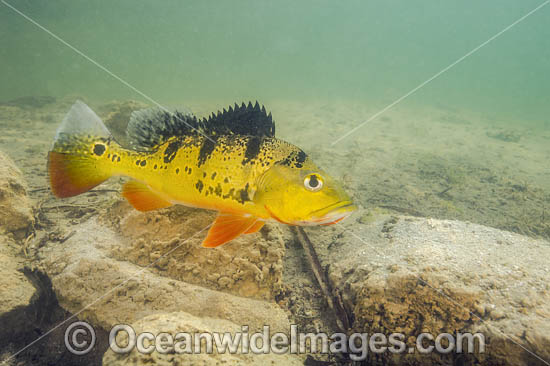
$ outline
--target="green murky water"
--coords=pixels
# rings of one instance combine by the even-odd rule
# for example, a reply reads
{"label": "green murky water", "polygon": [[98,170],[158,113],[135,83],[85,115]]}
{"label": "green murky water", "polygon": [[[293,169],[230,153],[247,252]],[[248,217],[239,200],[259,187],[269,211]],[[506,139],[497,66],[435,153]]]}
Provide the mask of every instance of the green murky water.
{"label": "green murky water", "polygon": [[[227,101],[257,99],[266,102],[273,99],[290,98],[297,101],[344,99],[383,108],[458,59],[539,5],[542,1],[463,1],[454,3],[435,1],[349,1],[344,3],[329,1],[232,1],[215,3],[196,1],[179,2],[117,1],[74,2],[70,1],[33,2],[12,0],[6,1],[47,29],[138,89],[160,103],[181,103],[191,99]],[[516,124],[536,124],[548,126],[550,86],[550,9],[542,8],[406,100],[403,105],[445,105],[475,111],[492,118]],[[0,13],[2,86],[0,90],[0,100],[31,94],[55,95],[78,94],[99,100],[143,98],[136,93],[3,4]]]}

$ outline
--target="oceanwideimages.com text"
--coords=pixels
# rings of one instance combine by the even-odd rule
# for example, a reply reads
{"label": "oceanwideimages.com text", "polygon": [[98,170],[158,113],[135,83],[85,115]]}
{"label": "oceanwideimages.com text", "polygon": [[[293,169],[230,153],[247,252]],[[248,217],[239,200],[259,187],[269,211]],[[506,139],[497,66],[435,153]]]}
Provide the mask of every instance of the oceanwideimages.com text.
{"label": "oceanwideimages.com text", "polygon": [[[112,327],[109,336],[110,349],[119,354],[126,354],[135,350],[143,354],[159,353],[164,354],[174,353],[179,354],[221,353],[242,354],[286,354],[348,354],[353,361],[365,360],[369,354],[380,354],[388,352],[396,354],[409,353],[417,353],[426,354],[435,352],[440,354],[457,353],[483,353],[485,349],[485,339],[482,333],[443,333],[436,335],[421,332],[411,343],[411,338],[401,333],[384,334],[380,333],[354,333],[350,334],[338,333],[308,333],[300,332],[297,325],[291,325],[288,332],[271,332],[270,327],[265,325],[261,331],[252,332],[248,326],[242,326],[240,331],[219,333],[213,332],[180,332],[176,333],[162,332],[136,332],[130,325],[122,324]],[[65,335],[65,342],[70,351],[76,354],[82,354],[82,350],[77,350],[75,345],[84,348],[89,348],[90,331],[95,343],[95,335],[90,325],[81,321],[77,323],[86,325],[68,330]]]}

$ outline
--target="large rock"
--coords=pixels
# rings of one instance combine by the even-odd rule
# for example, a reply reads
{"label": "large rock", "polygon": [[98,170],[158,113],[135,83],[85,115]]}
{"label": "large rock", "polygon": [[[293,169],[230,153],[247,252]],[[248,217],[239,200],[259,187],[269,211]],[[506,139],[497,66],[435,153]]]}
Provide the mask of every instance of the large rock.
{"label": "large rock", "polygon": [[[62,308],[97,327],[107,331],[117,324],[134,324],[150,331],[161,330],[159,326],[167,323],[161,319],[169,318],[172,327],[181,327],[205,325],[206,329],[232,330],[239,325],[248,325],[251,333],[262,329],[264,325],[269,325],[272,332],[289,332],[290,324],[286,312],[272,301],[261,300],[272,298],[273,285],[280,282],[283,245],[273,228],[267,228],[260,233],[248,235],[217,249],[202,248],[200,244],[213,215],[205,211],[182,208],[172,208],[160,212],[138,213],[125,203],[116,202],[107,212],[68,229],[64,239],[57,242],[48,242],[38,252],[39,265],[51,280],[53,289]],[[115,365],[134,364],[136,357],[133,353],[125,356],[107,355],[104,363]],[[262,361],[250,361],[247,355],[220,357],[231,364],[262,364]],[[168,362],[163,355],[155,355],[159,362]],[[271,248],[267,247],[268,236],[272,243]],[[190,359],[202,362],[201,356]],[[204,356],[205,361],[216,356]],[[259,359],[275,360],[270,356]],[[183,311],[175,315],[161,315]],[[150,359],[143,356],[144,364]],[[262,271],[264,267],[272,271]],[[225,277],[228,281],[219,281]]]}
{"label": "large rock", "polygon": [[[107,330],[117,323],[131,323],[145,316],[160,312],[170,312],[183,310],[195,316],[226,319],[237,324],[248,324],[252,328],[260,328],[265,324],[271,325],[274,329],[287,330],[289,326],[288,315],[274,303],[234,295],[228,292],[241,293],[259,297],[270,297],[269,286],[269,276],[263,277],[260,263],[268,263],[281,260],[282,254],[274,257],[261,236],[271,234],[253,234],[217,249],[201,248],[200,243],[206,233],[205,229],[211,219],[210,214],[203,211],[182,208],[162,213],[140,214],[129,208],[115,203],[114,208],[100,218],[95,217],[79,225],[62,242],[50,242],[38,251],[40,264],[51,279],[54,290],[62,307],[72,313],[78,312],[88,305],[79,316]],[[242,286],[229,286],[242,280]],[[225,277],[229,279],[228,283],[219,280]]]}
{"label": "large rock", "polygon": [[19,332],[24,331],[25,326],[28,326],[33,317],[28,312],[28,308],[32,305],[35,288],[27,279],[24,274],[20,271],[24,265],[23,260],[18,254],[20,251],[20,247],[7,237],[0,235],[0,325],[0,344],[4,344],[6,340],[12,337]]}
{"label": "large rock", "polygon": [[[143,266],[156,261],[151,270],[164,276],[213,289],[228,292],[240,296],[264,299],[273,299],[280,293],[282,282],[282,260],[284,253],[284,244],[279,226],[267,224],[259,233],[242,236],[220,247],[213,249],[203,248],[200,243],[206,233],[193,237],[193,235],[214,221],[216,214],[211,211],[192,209],[181,206],[176,206],[163,210],[144,213],[137,211],[122,201],[113,206],[106,214],[101,216],[100,221],[107,228],[111,227],[119,236],[124,245],[117,246],[111,253],[114,258],[128,261]],[[177,249],[161,259],[161,255],[173,249],[176,245],[180,245]]]}
{"label": "large rock", "polygon": [[18,239],[25,238],[34,220],[32,206],[30,201],[27,196],[27,189],[20,170],[16,166],[8,156],[0,151],[0,233],[11,233]]}
{"label": "large rock", "polygon": [[[149,354],[140,353],[135,347],[128,353],[116,353],[110,348],[103,357],[103,366],[153,365],[166,366],[177,365],[184,366],[205,365],[250,366],[277,365],[300,366],[304,364],[303,358],[297,355],[268,353],[264,354],[245,353],[239,352],[233,354],[226,350],[217,347],[214,339],[211,353],[207,352],[206,343],[203,343],[201,352],[195,352],[193,348],[184,349],[189,353],[178,352],[173,348],[159,348],[161,352],[157,350]],[[141,319],[131,326],[137,336],[146,331],[158,337],[161,333],[166,333],[173,337],[182,332],[194,337],[197,334],[210,334],[217,333],[222,335],[227,332],[234,336],[239,332],[243,332],[242,326],[226,320],[203,317],[197,317],[185,312],[177,312],[152,315]],[[128,344],[128,337],[126,332],[119,332],[117,336],[117,345],[123,347]],[[257,341],[257,346],[262,347],[261,341]],[[194,347],[193,338],[191,338],[191,343]],[[178,343],[177,339],[170,344]]]}
{"label": "large rock", "polygon": [[455,221],[385,216],[373,217],[360,212],[356,220],[367,224],[359,225],[351,220],[343,226],[334,225],[332,236],[310,228],[308,233],[321,254],[322,264],[328,266],[330,280],[337,295],[341,295],[348,310],[354,319],[353,330],[362,332],[403,333],[407,336],[407,347],[414,346],[415,337],[425,331],[435,336],[443,332],[452,333],[481,332],[485,338],[485,354],[438,354],[422,355],[418,353],[396,355],[386,352],[381,356],[386,365],[417,364],[438,365],[450,362],[481,363],[485,365],[544,365],[542,359],[550,361],[550,243],[478,225]]}
{"label": "large rock", "polygon": [[28,324],[30,320],[27,313],[27,309],[31,304],[35,289],[21,271],[24,265],[21,246],[13,240],[24,238],[33,221],[32,208],[26,193],[26,184],[23,179],[20,171],[9,157],[0,152],[0,295],[0,342],[3,342],[7,336],[12,336]]}

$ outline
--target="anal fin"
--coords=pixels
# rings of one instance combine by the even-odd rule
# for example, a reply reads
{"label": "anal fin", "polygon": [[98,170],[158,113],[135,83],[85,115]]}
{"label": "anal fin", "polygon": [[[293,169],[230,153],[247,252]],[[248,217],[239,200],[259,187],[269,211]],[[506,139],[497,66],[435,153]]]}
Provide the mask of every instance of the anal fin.
{"label": "anal fin", "polygon": [[172,204],[152,191],[147,185],[137,181],[130,181],[125,183],[123,187],[122,194],[134,208],[140,211],[150,211],[171,206]]}
{"label": "anal fin", "polygon": [[246,216],[223,213],[220,213],[209,230],[207,237],[203,241],[202,246],[211,248],[219,246],[232,240],[245,233],[253,227],[257,223],[257,218],[253,216]]}

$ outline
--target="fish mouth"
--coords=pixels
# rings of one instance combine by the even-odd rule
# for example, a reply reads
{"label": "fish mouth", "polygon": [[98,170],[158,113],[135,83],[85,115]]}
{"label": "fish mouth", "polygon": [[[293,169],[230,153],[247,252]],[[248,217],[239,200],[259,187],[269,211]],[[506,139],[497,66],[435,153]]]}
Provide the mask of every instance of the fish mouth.
{"label": "fish mouth", "polygon": [[349,200],[342,200],[329,205],[323,208],[316,210],[311,213],[312,219],[305,221],[301,221],[294,224],[302,226],[325,225],[329,225],[334,224],[344,219],[352,214],[356,209],[357,211],[357,206],[353,202]]}

